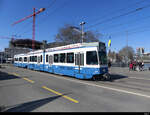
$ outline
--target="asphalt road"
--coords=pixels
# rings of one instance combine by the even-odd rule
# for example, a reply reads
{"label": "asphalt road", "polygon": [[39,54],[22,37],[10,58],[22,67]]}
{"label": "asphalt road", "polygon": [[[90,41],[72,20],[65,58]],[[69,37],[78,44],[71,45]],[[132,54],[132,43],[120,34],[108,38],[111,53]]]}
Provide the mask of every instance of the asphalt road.
{"label": "asphalt road", "polygon": [[1,111],[8,112],[148,112],[150,109],[150,71],[140,72],[129,72],[127,68],[124,69],[120,68],[112,68],[111,71],[112,81],[101,81],[81,80],[65,76],[50,74],[45,72],[41,72],[10,66],[5,66],[4,68],[0,68],[0,103]]}

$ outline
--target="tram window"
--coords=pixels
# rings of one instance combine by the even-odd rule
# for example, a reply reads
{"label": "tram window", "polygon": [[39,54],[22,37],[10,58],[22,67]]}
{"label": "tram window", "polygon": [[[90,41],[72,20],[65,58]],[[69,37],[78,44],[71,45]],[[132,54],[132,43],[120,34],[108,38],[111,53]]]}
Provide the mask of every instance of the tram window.
{"label": "tram window", "polygon": [[58,55],[58,54],[54,54],[54,62],[58,63],[58,58],[59,60]]}
{"label": "tram window", "polygon": [[99,51],[98,54],[99,52],[99,56],[100,64],[107,64],[107,59],[106,52],[104,51]]}
{"label": "tram window", "polygon": [[37,62],[37,56],[34,56],[34,62]]}
{"label": "tram window", "polygon": [[82,54],[84,53],[80,54],[80,65],[84,65],[84,54]]}
{"label": "tram window", "polygon": [[75,54],[75,65],[79,65],[79,54]]}
{"label": "tram window", "polygon": [[30,57],[30,62],[32,62],[31,55]]}
{"label": "tram window", "polygon": [[19,61],[22,61],[22,58],[20,56]]}
{"label": "tram window", "polygon": [[38,56],[38,63],[40,63],[40,56]]}
{"label": "tram window", "polygon": [[46,55],[46,62],[48,62],[48,55]]}
{"label": "tram window", "polygon": [[24,62],[27,62],[27,57],[24,57]]}
{"label": "tram window", "polygon": [[31,63],[33,60],[33,56],[31,56]]}
{"label": "tram window", "polygon": [[40,60],[41,58],[40,62],[42,62],[42,55],[39,57],[41,57]]}
{"label": "tram window", "polygon": [[89,65],[98,65],[98,62],[97,55],[96,51],[87,51],[86,54],[86,64]]}
{"label": "tram window", "polygon": [[65,63],[65,53],[61,53],[59,56],[60,60],[61,63]]}
{"label": "tram window", "polygon": [[34,62],[34,56],[32,56],[31,61]]}
{"label": "tram window", "polygon": [[74,53],[67,53],[67,63],[74,63]]}

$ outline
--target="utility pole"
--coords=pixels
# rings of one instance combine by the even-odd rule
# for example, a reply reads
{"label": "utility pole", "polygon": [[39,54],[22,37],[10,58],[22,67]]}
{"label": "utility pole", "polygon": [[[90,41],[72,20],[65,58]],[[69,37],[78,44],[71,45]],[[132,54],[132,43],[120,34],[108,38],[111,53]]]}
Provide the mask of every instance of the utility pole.
{"label": "utility pole", "polygon": [[128,31],[126,31],[126,36],[127,34],[126,40],[126,44],[128,48]]}
{"label": "utility pole", "polygon": [[1,66],[2,64],[2,58],[3,52],[1,50]]}
{"label": "utility pole", "polygon": [[83,44],[84,34],[84,30],[83,25],[84,27],[85,22],[81,22],[80,25],[81,25],[82,35],[82,42]]}
{"label": "utility pole", "polygon": [[127,52],[127,64],[129,60],[128,56],[129,58],[129,56],[128,52],[129,54],[128,49],[129,51],[128,46],[128,31],[126,31],[126,40]]}

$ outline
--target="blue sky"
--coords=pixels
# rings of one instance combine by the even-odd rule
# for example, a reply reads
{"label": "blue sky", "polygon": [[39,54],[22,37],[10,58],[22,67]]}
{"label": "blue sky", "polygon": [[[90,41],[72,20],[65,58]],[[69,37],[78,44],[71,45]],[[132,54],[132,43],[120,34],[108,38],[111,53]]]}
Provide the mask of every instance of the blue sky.
{"label": "blue sky", "polygon": [[[21,36],[21,38],[32,38],[32,17],[26,20],[13,26],[11,24],[29,15],[33,12],[34,6],[37,10],[43,7],[47,9],[36,17],[36,34],[35,39],[40,41],[45,40],[49,42],[53,42],[56,34],[58,33],[59,28],[63,27],[65,23],[66,24],[71,24],[80,27],[79,24],[82,20],[86,22],[85,26],[85,31],[90,30],[99,32],[104,35],[98,39],[106,43],[109,41],[109,36],[111,36],[112,43],[111,50],[119,51],[123,47],[127,45],[127,37],[128,39],[128,45],[134,48],[134,51],[138,47],[144,47],[146,52],[150,52],[150,6],[141,10],[127,15],[121,16],[119,15],[125,14],[129,12],[134,11],[138,8],[144,7],[145,6],[150,5],[150,0],[0,0],[0,38],[3,36],[10,37],[13,35]],[[0,49],[2,50],[6,47],[8,47],[8,39],[0,39]],[[97,25],[90,28],[90,26],[96,24]],[[118,19],[114,17],[120,16]]]}

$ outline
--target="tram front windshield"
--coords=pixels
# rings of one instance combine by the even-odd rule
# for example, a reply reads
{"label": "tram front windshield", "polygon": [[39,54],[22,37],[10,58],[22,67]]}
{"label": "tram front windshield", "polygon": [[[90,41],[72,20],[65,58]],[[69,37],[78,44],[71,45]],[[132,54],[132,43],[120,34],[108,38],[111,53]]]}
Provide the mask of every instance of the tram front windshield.
{"label": "tram front windshield", "polygon": [[99,56],[100,65],[106,65],[107,63],[107,59],[106,52],[104,51],[100,51],[98,52]]}
{"label": "tram front windshield", "polygon": [[[97,52],[95,51],[88,51],[86,55],[87,57],[86,56],[86,61],[87,65],[98,65],[98,59],[99,59],[100,65],[106,65],[107,64],[107,60],[106,53],[105,51],[98,51],[98,55],[97,57]],[[99,55],[99,58],[98,57]]]}

